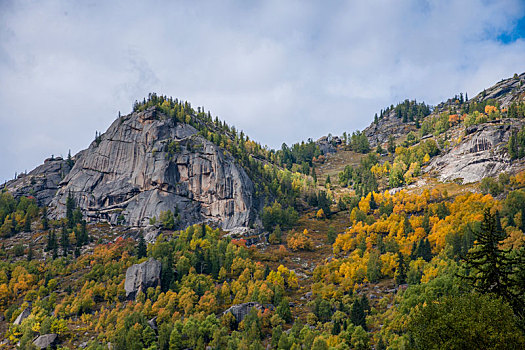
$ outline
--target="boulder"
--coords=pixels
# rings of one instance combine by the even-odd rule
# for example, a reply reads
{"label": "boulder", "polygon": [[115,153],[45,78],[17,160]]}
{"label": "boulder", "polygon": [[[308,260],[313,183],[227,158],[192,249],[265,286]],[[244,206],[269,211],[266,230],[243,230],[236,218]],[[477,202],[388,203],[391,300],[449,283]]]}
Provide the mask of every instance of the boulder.
{"label": "boulder", "polygon": [[231,306],[231,307],[224,311],[224,314],[229,313],[231,313],[235,318],[237,322],[241,322],[246,316],[250,311],[252,308],[256,308],[258,310],[264,310],[265,308],[264,306],[258,303],[254,302],[247,302],[249,303],[244,303]]}
{"label": "boulder", "polygon": [[20,313],[13,323],[15,325],[19,325],[31,314],[31,310],[28,308],[26,308]]}
{"label": "boulder", "polygon": [[58,336],[57,334],[44,334],[46,335],[41,335],[34,340],[33,343],[34,346],[40,349],[45,349],[52,346],[56,345],[57,340]]}
{"label": "boulder", "polygon": [[147,324],[155,331],[159,330],[158,329],[157,324],[157,317],[155,317],[147,321]]}
{"label": "boulder", "polygon": [[129,300],[134,300],[139,291],[146,292],[147,288],[152,287],[154,288],[160,284],[161,263],[151,257],[149,260],[142,263],[133,265],[127,269],[125,282],[126,298]]}

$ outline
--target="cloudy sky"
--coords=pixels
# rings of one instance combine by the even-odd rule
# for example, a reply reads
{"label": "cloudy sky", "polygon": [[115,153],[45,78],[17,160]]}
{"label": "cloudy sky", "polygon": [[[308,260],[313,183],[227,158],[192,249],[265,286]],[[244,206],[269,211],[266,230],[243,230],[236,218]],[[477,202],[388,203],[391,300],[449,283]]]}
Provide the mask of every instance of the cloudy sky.
{"label": "cloudy sky", "polygon": [[0,181],[11,179],[15,172],[29,171],[51,155],[67,155],[69,148],[73,154],[89,145],[97,131],[104,131],[119,113],[130,113],[132,102],[154,92],[188,100],[195,106],[203,106],[262,143],[275,148],[286,143],[364,128],[381,108],[408,98],[435,104],[460,92],[467,92],[471,96],[500,80],[525,71],[525,0],[425,0],[301,1],[19,1],[0,0]]}

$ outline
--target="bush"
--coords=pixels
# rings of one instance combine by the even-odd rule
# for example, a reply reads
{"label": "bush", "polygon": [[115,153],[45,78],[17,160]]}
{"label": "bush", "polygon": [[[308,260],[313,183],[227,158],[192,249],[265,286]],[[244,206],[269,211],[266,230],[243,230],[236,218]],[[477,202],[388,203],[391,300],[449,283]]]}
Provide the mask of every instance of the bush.
{"label": "bush", "polygon": [[497,196],[503,192],[503,186],[499,182],[492,178],[488,177],[481,180],[480,189],[484,194],[490,193],[493,196]]}

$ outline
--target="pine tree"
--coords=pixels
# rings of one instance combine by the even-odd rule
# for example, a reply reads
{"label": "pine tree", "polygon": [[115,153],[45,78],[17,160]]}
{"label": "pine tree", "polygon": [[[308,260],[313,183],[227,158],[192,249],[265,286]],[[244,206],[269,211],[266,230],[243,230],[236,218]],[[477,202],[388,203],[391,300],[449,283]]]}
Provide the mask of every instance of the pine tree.
{"label": "pine tree", "polygon": [[372,192],[371,191],[371,195],[369,203],[371,211],[372,210],[374,210],[378,208],[378,206],[376,202],[374,197],[374,193]]}
{"label": "pine tree", "polygon": [[42,212],[42,220],[41,218],[42,228],[44,230],[48,230],[49,228],[49,221],[47,215],[47,207],[44,206]]}
{"label": "pine tree", "polygon": [[481,293],[492,293],[504,298],[512,307],[516,314],[522,318],[525,316],[524,305],[522,298],[523,286],[520,286],[516,278],[516,273],[518,268],[523,269],[523,261],[509,255],[509,250],[503,250],[498,245],[507,237],[506,232],[502,229],[500,219],[499,212],[492,214],[488,208],[484,213],[484,217],[479,231],[475,232],[476,240],[474,244],[474,248],[469,251],[466,258],[467,268],[471,274],[462,277],[471,282],[475,290]]}
{"label": "pine tree", "polygon": [[33,258],[33,250],[31,245],[29,245],[28,250],[27,257],[27,261],[31,261]]}
{"label": "pine tree", "polygon": [[56,237],[54,229],[49,233],[48,234],[48,238],[47,245],[45,250],[48,251],[53,251],[56,247],[57,246]]}
{"label": "pine tree", "polygon": [[394,137],[391,135],[390,135],[388,140],[387,149],[389,153],[394,154],[395,152],[396,146]]}
{"label": "pine tree", "polygon": [[430,221],[429,214],[428,210],[426,210],[424,215],[422,223],[422,227],[427,235],[430,233]]}
{"label": "pine tree", "polygon": [[69,235],[67,229],[65,225],[62,226],[62,227],[60,243],[62,248],[63,254],[65,256],[67,256],[69,248],[70,248]]}
{"label": "pine tree", "polygon": [[143,235],[141,231],[139,234],[139,237],[137,245],[137,256],[139,259],[147,256],[147,246]]}
{"label": "pine tree", "polygon": [[360,326],[364,328],[366,331],[366,316],[361,301],[358,299],[352,304],[350,312],[350,319],[354,326]]}
{"label": "pine tree", "polygon": [[69,228],[73,228],[74,222],[74,213],[75,205],[73,197],[70,191],[69,190],[66,200],[66,217],[68,225]]}
{"label": "pine tree", "polygon": [[29,213],[26,213],[24,221],[24,232],[31,232],[31,219],[29,215]]}
{"label": "pine tree", "polygon": [[406,270],[407,270],[406,265],[404,261],[403,254],[399,252],[398,255],[398,265],[395,274],[395,280],[396,284],[400,285],[406,283],[406,277],[407,279]]}

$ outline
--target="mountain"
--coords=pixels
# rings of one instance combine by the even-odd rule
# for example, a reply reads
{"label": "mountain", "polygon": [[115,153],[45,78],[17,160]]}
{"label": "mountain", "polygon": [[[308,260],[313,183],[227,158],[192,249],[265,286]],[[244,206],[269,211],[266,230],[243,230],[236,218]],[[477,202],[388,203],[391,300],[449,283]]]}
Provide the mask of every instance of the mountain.
{"label": "mountain", "polygon": [[[213,223],[224,228],[247,227],[255,219],[254,202],[254,186],[244,169],[237,164],[232,157],[213,143],[200,136],[195,128],[185,123],[177,123],[153,107],[120,117],[85,150],[78,153],[70,162],[74,164],[70,169],[65,161],[50,161],[21,179],[7,184],[7,189],[20,194],[21,182],[32,183],[40,176],[49,180],[45,185],[33,185],[32,189],[42,204],[51,205],[50,218],[64,217],[66,213],[66,198],[71,195],[86,218],[92,221],[106,221],[114,224],[119,223],[134,226],[147,226],[152,218],[159,217],[162,212],[171,211],[177,216],[176,220],[187,225],[203,221]],[[58,185],[54,175],[59,167],[64,177]],[[49,202],[50,193],[57,191]]]}
{"label": "mountain", "polygon": [[525,98],[524,93],[525,73],[500,82],[469,100],[463,93],[433,107],[410,99],[383,109],[365,131],[300,142],[274,151],[250,139],[247,135],[190,103],[154,94],[133,106],[133,112],[117,119],[84,150],[66,159],[51,157],[33,171],[3,185],[0,194],[0,349],[44,347],[99,349],[434,349],[455,348],[525,349]]}

